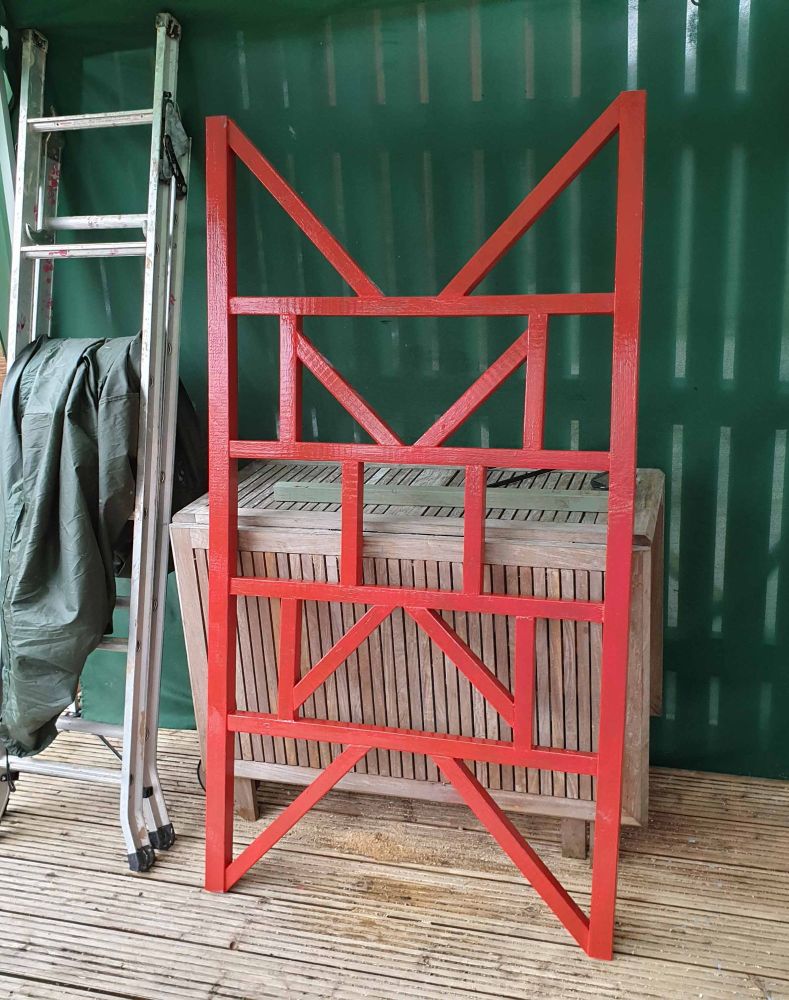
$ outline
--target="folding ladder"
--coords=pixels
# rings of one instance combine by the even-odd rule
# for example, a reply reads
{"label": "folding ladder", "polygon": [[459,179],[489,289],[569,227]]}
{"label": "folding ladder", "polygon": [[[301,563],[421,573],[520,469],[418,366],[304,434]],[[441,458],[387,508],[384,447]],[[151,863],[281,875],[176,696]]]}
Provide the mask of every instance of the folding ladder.
{"label": "folding ladder", "polygon": [[[122,740],[120,769],[92,767],[35,758],[9,757],[0,770],[0,817],[8,796],[9,784],[20,772],[117,784],[120,788],[120,820],[131,870],[144,872],[155,862],[155,849],[168,849],[175,840],[157,770],[157,736],[164,607],[169,556],[168,526],[170,518],[178,384],[178,364],[189,144],[180,128],[175,105],[180,24],[167,13],[156,17],[156,49],[152,108],[138,110],[51,117],[43,117],[44,81],[47,40],[31,29],[23,35],[8,337],[8,364],[27,342],[50,333],[54,259],[135,256],[145,259],[141,328],[141,389],[130,597],[116,602],[129,608],[129,639],[111,637],[97,647],[126,657],[124,725],[95,724],[81,717],[78,706],[72,706],[58,719],[58,729]],[[151,130],[147,209],[141,214],[56,216],[63,131],[124,127],[149,126]],[[55,242],[59,231],[142,230],[142,239],[101,242]],[[171,138],[179,129],[184,140],[180,163]]]}

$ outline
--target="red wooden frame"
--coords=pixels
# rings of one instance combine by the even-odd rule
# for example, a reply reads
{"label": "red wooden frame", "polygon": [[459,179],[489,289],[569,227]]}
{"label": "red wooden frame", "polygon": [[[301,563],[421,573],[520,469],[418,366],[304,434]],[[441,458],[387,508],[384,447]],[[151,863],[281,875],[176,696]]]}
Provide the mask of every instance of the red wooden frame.
{"label": "red wooden frame", "polygon": [[[373,747],[420,753],[430,757],[588,955],[600,958],[612,956],[621,806],[621,780],[625,721],[636,444],[638,337],[641,285],[645,93],[622,92],[435,297],[386,297],[232,121],[223,117],[207,118],[207,197],[210,442],[209,661],[207,740],[206,888],[225,892]],[[515,315],[527,317],[527,329],[413,445],[405,444],[304,336],[303,317],[313,315],[428,316]],[[498,467],[609,471],[605,601],[599,602],[488,594],[483,591],[485,488],[486,469]],[[403,608],[513,728],[512,742],[301,718],[301,704],[394,608]],[[364,466],[364,462],[466,466],[462,591],[449,591],[370,586],[362,581]],[[250,458],[341,462],[341,555],[338,583],[237,576],[237,461]],[[618,136],[618,177],[614,292],[537,295],[471,295],[496,263],[613,136]],[[596,776],[597,790],[590,914],[580,909],[466,766],[468,759]],[[546,450],[543,441],[547,337],[550,315],[607,314],[614,318],[610,451]],[[346,297],[279,298],[236,295],[236,214],[234,178],[236,156],[243,161],[356,293]],[[595,621],[603,624],[599,739],[596,753],[535,746],[533,732],[535,618]],[[237,858],[233,859],[234,736],[238,732],[330,742],[345,749]],[[280,415],[278,441],[241,441],[237,429],[237,315],[280,316]],[[238,711],[235,704],[236,602],[240,594],[281,600],[278,709],[271,715]],[[522,449],[444,447],[447,437],[521,364],[527,365]],[[444,609],[515,616],[515,692],[508,691],[438,613]],[[301,440],[301,379],[306,367],[367,431],[374,444],[307,443]],[[300,676],[302,605],[305,600],[351,602],[370,606],[368,611],[305,676]]]}

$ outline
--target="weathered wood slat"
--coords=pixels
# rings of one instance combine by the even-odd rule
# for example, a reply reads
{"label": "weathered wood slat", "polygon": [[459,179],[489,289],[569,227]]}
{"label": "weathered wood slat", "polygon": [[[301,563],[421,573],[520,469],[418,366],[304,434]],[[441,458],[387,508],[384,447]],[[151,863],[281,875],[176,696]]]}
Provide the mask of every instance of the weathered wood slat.
{"label": "weathered wood slat", "polygon": [[[540,510],[544,511],[565,510],[571,512],[603,512],[608,510],[608,493],[583,490],[548,490],[535,488],[524,490],[489,487],[486,492],[487,509]],[[369,505],[430,507],[435,506],[464,507],[464,491],[462,487],[438,486],[365,486],[364,493],[365,506]],[[272,498],[275,502],[316,503],[338,503],[340,498],[340,486],[320,483],[279,480],[273,487]]]}
{"label": "weathered wood slat", "polygon": [[[98,793],[88,817],[77,787],[24,775],[0,832],[0,917],[5,931],[0,957],[0,995],[35,1000],[103,995],[132,1000],[193,1000],[289,997],[385,1000],[391,998],[622,998],[781,998],[789,995],[789,828],[782,825],[789,809],[789,784],[684,772],[656,771],[656,811],[648,828],[627,832],[623,844],[615,962],[591,963],[573,945],[468,812],[455,807],[333,792],[226,897],[202,892],[202,798],[193,774],[198,745],[193,734],[162,734],[162,770],[181,839],[147,876],[129,876],[115,839],[117,799],[109,789]],[[558,823],[539,817],[514,818],[582,906],[588,903],[588,864],[560,857]],[[60,736],[56,752],[99,761],[107,751],[82,736]],[[269,820],[293,797],[292,788],[263,787],[262,805]],[[237,849],[246,844],[259,827],[237,821]]]}
{"label": "weathered wood slat", "polygon": [[[490,592],[591,599],[602,597],[607,496],[593,487],[594,473],[552,472],[502,487],[513,477],[504,470],[491,470],[484,548],[483,586]],[[369,724],[509,739],[509,726],[409,618],[397,610],[307,699],[302,712],[307,717],[356,720]],[[464,470],[368,466],[365,470],[364,582],[382,585],[456,589],[462,583]],[[239,490],[241,574],[336,580],[339,572],[339,468],[323,464],[258,463],[248,468]],[[659,531],[663,481],[661,473],[639,470],[636,526],[653,533],[635,544],[632,626],[623,810],[625,822],[643,822],[647,814],[649,708],[660,704],[662,644],[653,587],[662,585]],[[587,750],[596,749],[601,629],[584,623],[539,621],[536,639],[535,733],[539,745]],[[546,814],[587,821],[593,816],[594,782],[590,777],[525,771],[478,762],[473,765],[478,778],[505,807],[535,812],[544,799]],[[278,601],[239,600],[239,706],[253,710],[274,711],[277,686]],[[316,768],[325,767],[341,748],[245,735],[237,737],[239,762],[237,782],[238,804],[248,817],[254,815],[253,783],[260,780],[309,781]],[[172,532],[178,574],[192,621],[200,591],[201,627],[195,627],[188,646],[190,669],[199,674],[194,684],[199,725],[204,717],[206,552],[206,500],[202,498],[177,516]],[[456,796],[442,785],[432,761],[379,749],[371,751],[343,781],[343,787],[445,801]],[[446,620],[508,689],[512,683],[512,626],[508,621],[484,614],[445,614]],[[302,677],[365,612],[363,607],[328,608],[308,601],[303,608]]]}
{"label": "weathered wood slat", "polygon": [[[212,943],[221,948],[237,943],[239,922],[254,921],[259,935],[269,934],[268,924],[273,923],[279,934],[320,934],[321,922],[331,920],[334,935],[356,934],[359,923],[379,922],[382,917],[413,923],[430,920],[445,927],[520,940],[563,942],[563,934],[548,912],[534,905],[530,893],[516,883],[498,885],[495,893],[461,876],[440,876],[387,865],[371,879],[368,865],[337,859],[338,870],[327,876],[329,858],[312,858],[303,865],[297,855],[282,854],[266,874],[245,885],[236,905],[229,906],[219,898],[204,895],[199,887],[199,867],[190,867],[183,884],[168,880],[167,891],[140,889],[139,883],[120,875],[69,870],[53,872],[36,863],[21,861],[13,874],[0,867],[0,913],[10,904],[15,873],[24,880],[26,892],[15,911],[30,916],[58,916],[66,911],[68,920],[145,935],[154,920],[165,939],[198,942],[204,938],[194,913],[197,909],[212,928]],[[682,910],[683,935],[676,935],[677,912],[670,906],[659,907],[636,900],[625,900],[620,908],[620,921],[631,945],[630,954],[661,959],[668,944],[674,952],[674,960],[702,964],[709,945],[709,918],[704,912]],[[783,922],[737,914],[729,922],[725,932],[726,954],[720,965],[729,971],[750,972],[759,941],[772,937],[772,948],[762,945],[761,974],[781,978],[789,977],[789,943]],[[575,893],[584,906],[588,904],[587,893]],[[501,914],[506,911],[510,918],[505,930]]]}
{"label": "weathered wood slat", "polygon": [[[436,923],[436,950],[454,955],[458,975],[484,974],[490,960],[461,959],[452,940],[456,935],[464,945],[483,944],[485,936],[502,934],[501,910],[491,903],[490,895],[457,879],[451,885],[425,884],[409,879],[407,871],[375,879],[365,892],[356,876],[348,887],[333,879],[330,893],[304,885],[297,866],[275,872],[265,884],[266,898],[250,893],[239,897],[234,908],[202,893],[198,887],[169,883],[167,893],[144,891],[141,906],[139,885],[119,876],[104,875],[94,878],[79,873],[70,881],[66,872],[42,878],[30,864],[21,868],[30,892],[17,911],[29,917],[57,918],[66,908],[68,922],[137,934],[148,934],[151,918],[162,928],[162,939],[198,945],[204,938],[195,911],[212,927],[212,946],[259,952],[266,939],[288,936],[297,941],[313,938],[311,950],[332,947],[334,961],[353,956],[361,925],[369,932],[378,925],[380,944],[391,944],[393,935],[383,922],[402,921],[407,929],[398,929],[397,942],[401,948],[420,931],[414,912]],[[673,914],[637,903],[623,907],[622,923],[633,928],[633,948],[641,958],[661,958],[667,946],[676,948],[675,962],[699,958],[709,931],[707,919],[700,914],[687,915],[682,940],[677,942]],[[754,933],[775,934],[777,948],[763,957],[762,976],[784,978],[789,970],[787,948],[779,943],[783,925],[775,921],[756,922],[740,917],[731,923],[726,936],[728,951],[720,967],[728,972],[748,973],[752,967]],[[503,934],[506,942],[496,950],[498,959],[515,954],[521,942],[562,944],[561,932],[549,915],[532,906],[528,894],[504,887],[500,902],[511,916],[511,928]],[[0,874],[0,892],[7,892],[10,882]],[[325,861],[309,874],[320,879]],[[372,966],[376,957],[374,952],[367,957]],[[57,896],[60,911],[51,896]]]}
{"label": "weathered wood slat", "polygon": [[[768,883],[755,872],[773,872],[789,887],[789,831],[744,818],[728,819],[725,798],[721,798],[719,812],[709,816],[683,815],[678,818],[669,808],[652,810],[649,829],[624,831],[623,844],[625,858],[632,853],[726,866],[745,866],[756,881],[762,878],[761,892]],[[369,837],[371,847],[375,848],[377,824],[393,824],[397,832],[390,836],[381,831],[380,843],[402,837],[400,847],[390,845],[387,850],[396,851],[404,862],[412,849],[412,861],[418,862],[423,838],[443,829],[445,837],[455,836],[452,831],[464,830],[464,836],[481,829],[472,815],[463,806],[334,792],[317,805],[308,825],[332,825],[340,815],[349,818],[348,831],[336,834],[344,839],[348,832],[360,832],[359,844]],[[183,835],[202,837],[202,794],[194,776],[194,758],[179,756],[176,768],[162,771],[180,795],[181,813],[179,828]],[[76,784],[62,785],[56,806],[46,802],[50,786],[45,779],[26,779],[26,795],[44,815],[54,819],[66,810],[73,817],[84,816],[84,801]],[[555,847],[559,842],[559,831],[555,821],[539,816],[513,816],[513,823],[535,844]],[[518,879],[489,837],[482,832],[472,854],[478,870],[498,872]],[[291,800],[296,790],[278,785],[264,785],[260,793],[265,815],[272,817]],[[751,796],[760,796],[762,787],[774,788],[773,797],[786,808],[789,786],[779,782],[754,782],[748,779],[728,779],[741,784],[740,798],[747,801]],[[106,806],[111,819],[116,799],[112,790],[97,791],[99,806]],[[715,775],[696,775],[695,782],[714,789],[722,779]],[[460,861],[456,847],[446,853],[452,861]],[[239,829],[242,836],[249,836],[249,828],[242,824]],[[297,843],[300,826],[288,836]],[[60,738],[57,751],[71,743]],[[688,784],[688,799],[692,794],[694,785]],[[585,865],[580,870],[586,878],[589,872]]]}
{"label": "weathered wood slat", "polygon": [[[509,739],[509,728],[408,617],[398,611],[384,621],[304,704],[306,717],[353,718],[372,725],[404,727]],[[486,523],[484,587],[492,592],[592,599],[602,598],[606,494],[592,489],[593,473],[551,472],[513,486],[489,487],[489,494],[514,498],[511,506],[498,508]],[[366,468],[364,581],[369,583],[453,589],[461,585],[463,469]],[[334,465],[258,463],[247,468],[240,489],[240,571],[244,574],[337,580],[339,548],[339,470]],[[596,746],[601,630],[583,623],[537,622],[536,735],[541,745],[593,750]],[[647,810],[648,710],[645,693],[659,688],[662,649],[651,589],[659,581],[657,539],[644,538],[636,547],[623,817],[629,822],[643,822]],[[203,497],[177,516],[172,535],[190,632],[188,651],[200,726],[204,715],[206,551],[206,503]],[[278,601],[239,600],[239,705],[254,710],[273,711],[277,686]],[[477,776],[507,808],[514,808],[519,794],[528,793],[522,809],[532,811],[544,796],[547,814],[590,819],[595,791],[592,778],[532,772],[477,763]],[[251,780],[272,780],[272,766],[283,766],[282,780],[308,781],[312,769],[325,766],[340,749],[244,735],[238,738],[240,773]],[[431,761],[377,749],[371,752],[343,784],[390,794],[408,794],[404,779],[416,779],[415,795],[445,800],[448,796]],[[506,687],[512,686],[512,624],[489,615],[446,614],[445,618]],[[360,607],[327,608],[307,601],[304,610],[302,675],[309,670],[366,610]],[[639,471],[638,509],[641,523],[655,530],[664,481],[660,472]],[[507,481],[507,470],[493,470],[490,481]]]}

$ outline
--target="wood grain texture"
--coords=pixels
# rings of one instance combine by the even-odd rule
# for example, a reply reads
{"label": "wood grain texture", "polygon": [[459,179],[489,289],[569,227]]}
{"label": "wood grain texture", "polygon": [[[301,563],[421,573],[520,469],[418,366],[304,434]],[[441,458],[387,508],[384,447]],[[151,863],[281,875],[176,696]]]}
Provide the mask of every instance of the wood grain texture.
{"label": "wood grain texture", "polygon": [[[511,728],[406,612],[397,608],[370,631],[361,623],[369,608],[307,601],[303,613],[301,677],[328,656],[320,671],[323,685],[300,682],[309,693],[302,710],[304,716],[510,740]],[[591,488],[592,473],[553,473],[500,489],[494,484],[512,474],[494,469],[488,476],[487,494],[518,494],[518,500],[486,511],[483,593],[601,601],[604,586],[606,494]],[[457,590],[463,577],[463,470],[365,467],[363,582],[392,587]],[[254,463],[243,471],[240,484],[240,574],[339,582],[339,469],[324,464]],[[662,587],[662,473],[640,469],[638,479],[623,805],[625,823],[644,823],[648,807],[649,711],[662,684],[661,601],[653,588]],[[536,746],[588,750],[597,747],[601,626],[595,623],[536,619],[534,642],[533,731]],[[476,762],[473,772],[504,808],[586,821],[593,816],[594,778]],[[239,708],[268,712],[276,706],[280,600],[239,596]],[[203,497],[176,516],[172,530],[198,719],[204,682],[205,501]],[[313,745],[277,737],[242,734],[237,740],[236,780],[306,783],[340,753],[340,745]],[[341,787],[405,797],[452,801],[456,796],[425,757],[380,749],[371,751],[341,782]],[[513,690],[515,626],[505,616],[445,611],[438,616],[488,669],[497,686]],[[361,628],[367,638],[337,667],[329,652],[348,630]],[[578,828],[567,850],[578,850]],[[544,499],[553,492],[561,500],[553,505]]]}
{"label": "wood grain texture", "polygon": [[[621,1000],[632,996],[652,1000],[760,1000],[789,998],[789,784],[773,781],[653,768],[650,826],[623,831],[614,963],[592,963],[580,953],[464,806],[332,792],[229,895],[218,897],[201,890],[204,798],[194,774],[200,748],[194,733],[161,733],[161,773],[179,838],[148,875],[131,877],[117,846],[117,796],[111,788],[90,787],[90,816],[82,783],[22,777],[0,832],[0,916],[4,929],[0,961],[0,995],[18,1000],[84,1000],[96,996],[146,1000],[326,1000],[422,1000],[533,1000]],[[559,822],[540,816],[515,816],[513,822],[583,906],[588,902],[589,862],[561,857]],[[108,751],[86,736],[59,736],[52,756],[105,765]],[[294,799],[296,788],[264,783],[259,803],[269,822]],[[239,849],[249,843],[258,827],[237,819],[235,834]]]}

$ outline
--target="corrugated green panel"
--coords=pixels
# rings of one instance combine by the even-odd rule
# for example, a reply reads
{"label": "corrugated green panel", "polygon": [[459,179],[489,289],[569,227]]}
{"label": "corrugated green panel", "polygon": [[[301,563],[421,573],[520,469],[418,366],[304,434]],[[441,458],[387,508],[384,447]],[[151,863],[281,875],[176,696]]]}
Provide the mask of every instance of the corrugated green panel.
{"label": "corrugated green panel", "polygon": [[[787,776],[789,764],[783,721],[789,712],[789,628],[784,499],[789,401],[789,132],[779,124],[789,82],[783,43],[789,29],[789,6],[782,0],[673,0],[528,0],[371,6],[300,4],[174,5],[185,27],[179,102],[196,140],[196,168],[191,191],[183,370],[190,392],[205,409],[205,323],[202,117],[229,113],[301,192],[387,293],[436,291],[619,90],[635,85],[648,90],[648,149],[640,461],[668,471],[666,713],[653,729],[653,758],[659,763]],[[518,327],[512,320],[339,320],[309,321],[310,335],[398,429],[412,438],[506,345]],[[150,22],[153,3],[12,3],[11,13],[50,35],[52,95],[60,109],[88,110],[145,104],[150,82]],[[611,286],[613,156],[608,150],[485,281],[489,290],[592,290]],[[601,319],[555,321],[550,362],[550,443],[594,448],[606,444],[610,327]],[[342,293],[344,285],[241,169],[240,287],[244,291]],[[143,202],[142,141],[99,132],[88,139],[69,138],[65,184],[69,209],[87,211],[139,210]],[[58,264],[58,328],[62,334],[134,329],[137,264],[120,262]],[[276,349],[271,323],[250,319],[242,325],[243,433],[268,434],[274,429]],[[514,443],[523,384],[514,378],[461,434],[466,442]],[[311,384],[306,392],[306,435],[353,439],[352,423]]]}

